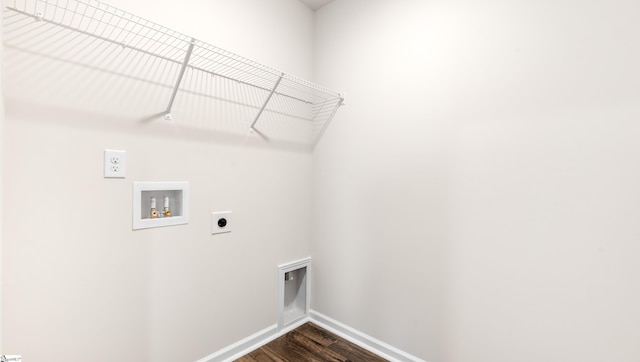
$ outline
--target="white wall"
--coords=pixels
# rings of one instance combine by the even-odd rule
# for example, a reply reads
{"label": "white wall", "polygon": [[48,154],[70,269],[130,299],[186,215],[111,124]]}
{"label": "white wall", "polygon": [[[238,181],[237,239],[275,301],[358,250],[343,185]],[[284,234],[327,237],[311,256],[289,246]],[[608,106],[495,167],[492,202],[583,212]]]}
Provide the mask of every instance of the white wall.
{"label": "white wall", "polygon": [[[309,255],[311,154],[278,147],[260,147],[244,139],[224,138],[212,130],[188,129],[177,120],[172,124],[104,113],[99,110],[45,105],[35,98],[13,97],[24,84],[5,82],[6,114],[4,151],[3,310],[4,352],[20,353],[25,360],[114,361],[186,361],[199,359],[276,322],[277,265]],[[298,2],[287,0],[220,0],[172,2],[116,1],[112,4],[203,40],[223,47],[280,69],[307,78],[312,76],[313,13]],[[132,231],[132,182],[137,181],[174,181],[190,181],[191,220],[188,225]],[[123,180],[102,178],[103,148],[127,150],[127,177]],[[211,211],[233,210],[235,227],[231,234],[209,236]],[[59,69],[36,57],[18,65],[13,57],[7,60],[6,68],[39,64],[64,80]],[[98,87],[94,100],[106,94],[123,90]],[[71,84],[67,81],[55,90],[61,91]]]}
{"label": "white wall", "polygon": [[345,91],[348,98],[314,153],[313,309],[430,362],[571,361],[636,361],[640,359],[640,286],[640,227],[640,169],[637,161],[640,154],[640,3],[632,0],[596,1],[444,1],[339,0],[318,11],[316,19],[316,82]]}

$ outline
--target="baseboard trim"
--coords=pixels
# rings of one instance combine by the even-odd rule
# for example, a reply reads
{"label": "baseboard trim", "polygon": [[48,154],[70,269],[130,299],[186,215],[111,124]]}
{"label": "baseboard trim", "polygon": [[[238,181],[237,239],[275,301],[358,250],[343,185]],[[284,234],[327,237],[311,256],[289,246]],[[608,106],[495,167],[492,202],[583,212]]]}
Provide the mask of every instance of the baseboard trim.
{"label": "baseboard trim", "polygon": [[284,328],[278,332],[278,325],[275,324],[201,359],[195,362],[229,362],[239,358],[306,323],[311,322],[357,345],[393,362],[427,362],[421,359],[383,342],[365,334],[357,330],[318,312],[311,310],[308,316],[295,323]]}
{"label": "baseboard trim", "polygon": [[264,329],[231,345],[220,350],[210,355],[196,361],[197,362],[229,362],[239,358],[281,336],[309,321],[309,318],[307,317],[278,331],[278,325],[275,324]]}
{"label": "baseboard trim", "polygon": [[310,313],[310,321],[355,344],[393,362],[427,362],[419,358],[363,333],[355,329],[333,319],[318,312],[312,310]]}

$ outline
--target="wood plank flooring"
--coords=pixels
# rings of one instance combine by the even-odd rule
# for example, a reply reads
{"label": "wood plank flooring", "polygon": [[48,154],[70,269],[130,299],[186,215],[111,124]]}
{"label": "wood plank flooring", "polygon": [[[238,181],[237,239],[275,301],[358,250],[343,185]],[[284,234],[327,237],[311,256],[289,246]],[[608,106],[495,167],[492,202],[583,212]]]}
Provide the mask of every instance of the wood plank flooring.
{"label": "wood plank flooring", "polygon": [[385,362],[388,361],[323,329],[312,323],[307,323],[294,330],[236,360],[235,362],[300,362],[304,361],[323,362]]}

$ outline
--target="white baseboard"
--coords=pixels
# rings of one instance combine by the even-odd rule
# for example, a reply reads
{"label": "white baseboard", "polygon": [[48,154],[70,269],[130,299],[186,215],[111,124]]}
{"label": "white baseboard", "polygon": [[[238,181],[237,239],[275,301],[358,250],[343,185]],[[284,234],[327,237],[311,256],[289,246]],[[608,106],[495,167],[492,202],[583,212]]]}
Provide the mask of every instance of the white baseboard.
{"label": "white baseboard", "polygon": [[310,321],[349,341],[382,357],[394,362],[427,362],[419,358],[394,347],[352,328],[318,312],[312,310],[310,313]]}
{"label": "white baseboard", "polygon": [[252,351],[283,335],[307,322],[311,322],[357,345],[393,362],[427,362],[419,358],[398,349],[363,333],[320,313],[312,310],[307,317],[279,331],[277,324],[268,327],[254,334],[195,362],[229,362],[247,354]]}
{"label": "white baseboard", "polygon": [[277,323],[258,332],[235,343],[197,361],[195,362],[229,362],[239,358],[296,328],[309,321],[309,318],[305,318],[295,323],[288,326],[279,331]]}

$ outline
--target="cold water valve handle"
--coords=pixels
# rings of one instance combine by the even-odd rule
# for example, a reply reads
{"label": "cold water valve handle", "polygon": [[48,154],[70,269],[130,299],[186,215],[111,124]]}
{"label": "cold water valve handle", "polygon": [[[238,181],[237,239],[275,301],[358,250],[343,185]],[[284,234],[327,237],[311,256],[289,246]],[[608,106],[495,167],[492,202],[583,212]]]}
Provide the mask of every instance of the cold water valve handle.
{"label": "cold water valve handle", "polygon": [[168,196],[164,196],[163,207],[164,209],[163,213],[165,217],[167,217],[171,216],[171,211],[169,208],[169,198]]}

